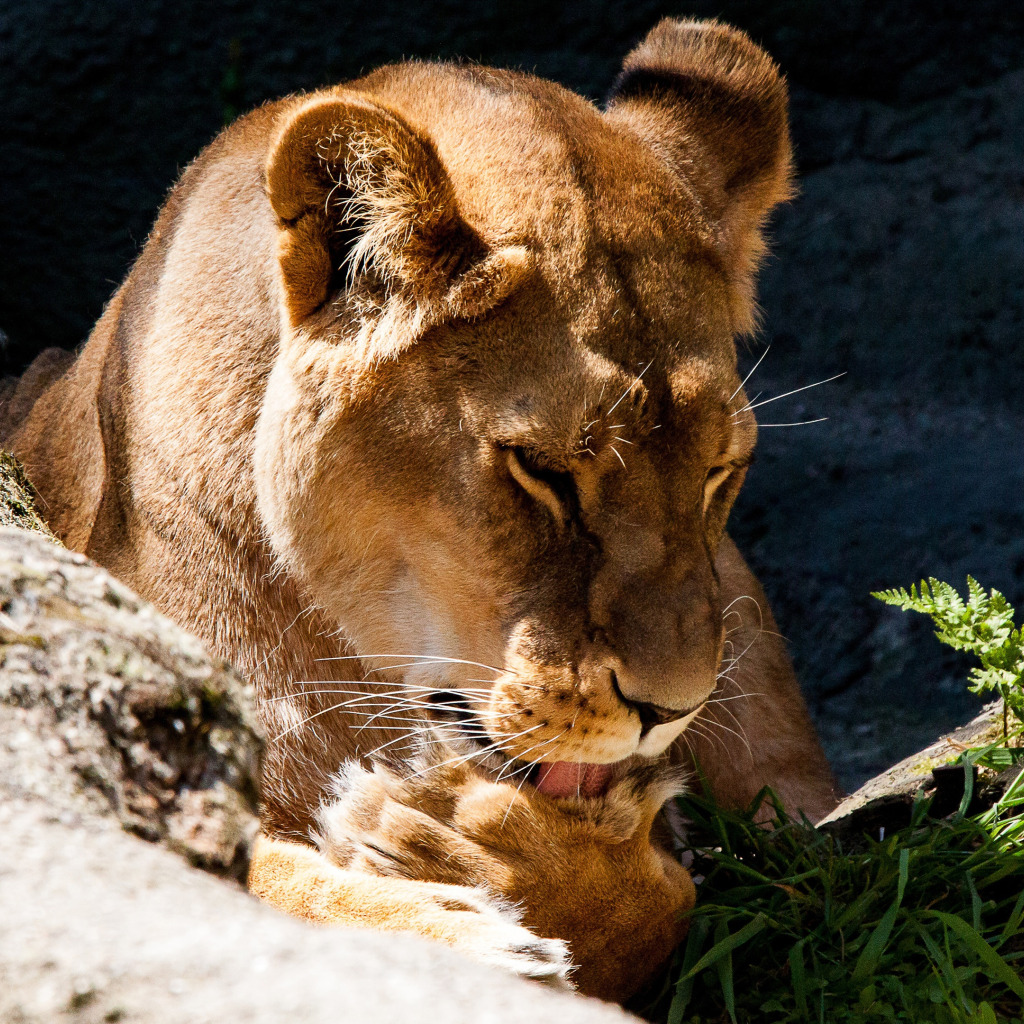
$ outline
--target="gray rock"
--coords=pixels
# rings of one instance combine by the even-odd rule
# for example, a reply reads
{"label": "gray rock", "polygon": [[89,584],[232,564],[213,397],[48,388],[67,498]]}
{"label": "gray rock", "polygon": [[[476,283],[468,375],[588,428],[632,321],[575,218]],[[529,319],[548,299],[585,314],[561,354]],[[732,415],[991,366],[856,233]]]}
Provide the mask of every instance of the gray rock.
{"label": "gray rock", "polygon": [[[7,452],[0,450],[0,526],[14,526],[43,534],[51,539],[55,539],[50,531],[35,509],[32,488],[19,461]],[[10,378],[0,383],[0,389],[9,384],[11,394],[15,389],[15,383]],[[0,422],[3,416],[2,404],[5,396],[0,396]]]}
{"label": "gray rock", "polygon": [[[797,103],[805,139],[821,129],[812,167],[800,177],[801,193],[773,223],[774,253],[762,276],[766,339],[772,346],[747,390],[766,399],[843,372],[842,379],[757,409],[761,423],[798,423],[828,416],[828,422],[761,431],[757,456],[733,515],[733,534],[765,586],[840,782],[852,789],[976,713],[982,703],[963,684],[971,660],[936,643],[926,619],[883,607],[869,593],[935,576],[962,588],[968,572],[1020,608],[1024,600],[1024,462],[1021,458],[1024,296],[1024,72],[1017,70],[974,88],[896,108],[876,101]],[[749,369],[761,350],[745,358]]]}
{"label": "gray rock", "polygon": [[41,536],[13,527],[0,527],[0,790],[10,797],[36,797],[54,809],[112,814],[124,828],[176,850],[198,865],[242,879],[247,868],[249,844],[256,832],[260,743],[247,689],[228,665],[208,658],[200,643],[91,562]]}
{"label": "gray rock", "polygon": [[419,1020],[495,1024],[558,1020],[562,1024],[622,1024],[631,1018],[615,1007],[548,989],[469,961],[447,949],[410,936],[319,928],[280,915],[232,886],[192,868],[166,850],[122,833],[111,820],[84,814],[76,820],[33,798],[11,800],[5,793],[0,810],[0,1020],[6,1024],[50,1024],[54,1021],[141,1024],[221,1024],[228,1021],[372,1024]]}
{"label": "gray rock", "polygon": [[[964,774],[953,766],[965,749],[984,746],[1002,739],[1003,707],[1001,700],[989,704],[972,720],[949,734],[941,736],[921,750],[902,760],[866,782],[837,806],[820,824],[840,827],[839,831],[848,833],[858,830],[867,830],[869,822],[889,822],[893,828],[901,827],[909,821],[911,808],[917,793],[941,797],[948,807],[942,814],[956,809],[964,792]],[[939,793],[940,788],[949,792]]]}
{"label": "gray rock", "polygon": [[[248,691],[229,666],[208,657],[199,643],[94,564],[48,539],[41,526],[36,531],[0,525],[0,1023],[45,1024],[55,1021],[204,1024],[209,1021],[385,1022],[422,1019],[501,1024],[556,1018],[568,1024],[611,1024],[632,1019],[615,1007],[545,988],[472,962],[445,947],[404,935],[321,928],[283,916],[217,875],[241,880],[257,825],[256,800],[260,746]],[[31,521],[31,501],[13,465],[0,464],[0,506],[17,506]]]}

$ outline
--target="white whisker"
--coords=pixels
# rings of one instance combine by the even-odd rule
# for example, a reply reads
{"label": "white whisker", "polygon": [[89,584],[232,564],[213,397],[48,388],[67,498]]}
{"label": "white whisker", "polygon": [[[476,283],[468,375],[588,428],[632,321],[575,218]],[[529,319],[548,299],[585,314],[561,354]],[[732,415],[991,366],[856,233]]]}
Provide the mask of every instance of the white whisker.
{"label": "white whisker", "polygon": [[[343,689],[335,687],[318,690],[302,690],[285,696],[295,697],[310,696],[319,693],[331,693],[350,696],[353,703],[365,700],[379,700],[391,697],[398,699],[423,703],[430,703],[415,694],[446,693],[456,693],[460,695],[469,697],[476,696],[485,697],[489,696],[489,691],[465,691],[452,688],[441,688],[423,687],[414,689],[381,691],[354,689]],[[281,699],[281,697],[267,698],[267,701]],[[361,681],[345,681],[354,683],[358,685]]]}
{"label": "white whisker", "polygon": [[756,599],[750,595],[745,594],[737,597],[730,602],[723,611],[723,614],[728,611],[736,604],[744,600],[748,600],[754,603],[760,611],[760,606]]}
{"label": "white whisker", "polygon": [[396,737],[379,745],[364,755],[368,759],[372,758],[381,751],[403,740],[414,742],[415,738],[431,731],[429,727],[418,730],[407,730],[404,735]]}
{"label": "white whisker", "polygon": [[332,706],[321,710],[286,729],[272,738],[272,742],[277,742],[293,732],[319,717],[332,711],[337,710],[338,705],[332,705]]}
{"label": "white whisker", "polygon": [[783,423],[759,423],[758,428],[793,427],[803,425],[810,425],[827,421],[829,417],[822,417],[805,421],[799,421]]}
{"label": "white whisker", "polygon": [[[542,691],[543,687],[517,680],[514,684],[516,688],[520,689],[535,690]],[[466,682],[494,682],[491,680],[485,680],[468,678]],[[490,693],[493,691],[489,689],[484,692]]]}
{"label": "white whisker", "polygon": [[605,416],[610,416],[618,406],[629,394],[637,383],[639,383],[644,375],[653,363],[653,358],[644,368],[636,378],[630,384],[617,401],[609,409]]}
{"label": "white whisker", "polygon": [[753,375],[770,350],[771,346],[769,345],[750,371],[730,397],[728,400],[727,405],[731,403],[738,393],[742,390]]}
{"label": "white whisker", "polygon": [[751,746],[745,735],[733,729],[721,722],[715,719],[703,719],[702,724],[706,726],[714,726],[723,730],[735,736],[743,742],[746,747],[750,759],[753,760],[753,755]]}
{"label": "white whisker", "polygon": [[[522,788],[528,780],[532,771],[540,761],[539,757],[527,765],[528,770],[524,773],[523,777],[518,785],[506,811],[503,817],[502,822],[499,828],[503,829],[507,820],[507,818],[516,799],[521,792]],[[509,778],[513,777],[510,774]]]}
{"label": "white whisker", "polygon": [[833,376],[789,391],[784,393],[762,401],[749,403],[741,409],[733,413],[734,416],[746,411],[751,411],[755,409],[793,395],[836,380],[846,375],[844,371]]}
{"label": "white whisker", "polygon": [[[437,655],[420,655],[404,653],[368,653],[357,655],[324,657],[315,659],[320,662],[348,660],[358,660],[384,658],[414,659],[414,664],[433,663],[462,664],[482,668],[499,674],[505,674],[507,670],[483,663],[462,659]],[[373,671],[382,671],[393,666],[385,666]]]}
{"label": "white whisker", "polygon": [[[763,697],[767,695],[762,692],[745,692],[729,697],[716,697],[710,698],[705,702],[707,705],[721,703],[728,701],[753,697]],[[727,677],[730,681],[735,682],[731,677]]]}
{"label": "white whisker", "polygon": [[407,777],[407,779],[414,778],[451,764],[462,763],[479,757],[487,753],[500,749],[502,743],[506,743],[519,738],[540,728],[540,724],[518,733],[503,737],[489,746],[466,755],[461,755],[438,764],[431,764]]}
{"label": "white whisker", "polygon": [[[517,761],[522,761],[525,757],[525,755],[538,748],[547,745],[556,743],[566,734],[567,730],[563,730],[554,737],[539,742],[523,751],[514,758],[508,760],[505,767],[498,774],[495,781],[501,781],[502,777],[511,778],[516,774],[523,770],[522,768],[516,769],[507,776],[503,776],[506,769]],[[539,758],[532,762],[535,764],[539,762]]]}

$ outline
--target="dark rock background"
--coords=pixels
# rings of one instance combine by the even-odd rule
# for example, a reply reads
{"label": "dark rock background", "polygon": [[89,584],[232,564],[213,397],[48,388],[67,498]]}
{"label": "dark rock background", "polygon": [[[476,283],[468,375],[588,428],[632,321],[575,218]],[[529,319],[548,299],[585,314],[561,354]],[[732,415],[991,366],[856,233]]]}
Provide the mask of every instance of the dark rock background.
{"label": "dark rock background", "polygon": [[967,572],[1024,605],[1024,404],[1019,393],[1024,374],[1024,6],[1004,0],[699,0],[679,5],[645,0],[627,2],[346,2],[231,0],[8,0],[0,10],[0,93],[4,98],[4,129],[0,138],[0,325],[7,334],[6,371],[18,371],[42,346],[78,344],[137,253],[163,196],[177,174],[227,119],[269,97],[346,78],[401,56],[466,58],[537,71],[599,100],[624,54],[662,14],[718,15],[747,29],[779,59],[791,82],[802,193],[774,222],[774,255],[763,274],[764,327],[745,364],[772,345],[748,389],[767,398],[844,371],[844,378],[761,409],[763,423],[788,423],[828,416],[828,423],[763,430],[759,457],[735,514],[734,531],[766,585],[843,784],[853,786],[972,714],[979,702],[962,691],[963,665],[930,638],[927,625],[876,604],[868,591],[934,574],[961,584]]}

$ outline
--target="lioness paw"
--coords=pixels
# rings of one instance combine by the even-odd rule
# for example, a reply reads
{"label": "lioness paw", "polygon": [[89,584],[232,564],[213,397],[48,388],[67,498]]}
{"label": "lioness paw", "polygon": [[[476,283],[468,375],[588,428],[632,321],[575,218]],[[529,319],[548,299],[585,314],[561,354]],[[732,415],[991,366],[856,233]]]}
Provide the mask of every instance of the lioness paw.
{"label": "lioness paw", "polygon": [[539,938],[523,926],[505,925],[500,928],[487,928],[479,936],[473,935],[467,942],[458,944],[458,948],[479,961],[558,988],[572,989],[571,974],[573,970],[567,943],[561,940]]}
{"label": "lioness paw", "polygon": [[570,987],[567,978],[572,966],[565,941],[539,937],[522,925],[520,909],[496,895],[507,882],[507,869],[497,860],[445,824],[409,805],[419,788],[414,782],[405,784],[381,764],[369,771],[354,763],[346,764],[333,782],[332,799],[322,805],[318,819],[319,830],[314,836],[323,854],[339,866],[362,873],[434,883],[433,900],[443,915],[437,919],[431,934],[477,960],[529,978],[562,987]]}
{"label": "lioness paw", "polygon": [[441,942],[479,961],[557,987],[571,987],[567,977],[572,968],[566,943],[556,938],[539,936],[522,924],[520,910],[483,889],[449,884],[376,877],[372,871],[341,870],[306,844],[260,836],[256,844],[248,881],[250,892],[285,911],[322,924],[408,932]]}
{"label": "lioness paw", "polygon": [[491,854],[453,827],[458,791],[428,791],[419,777],[403,779],[379,763],[371,771],[351,762],[345,765],[333,781],[331,798],[322,803],[317,819],[318,829],[312,836],[323,854],[340,867],[377,875],[461,886],[475,886],[493,893],[501,893],[507,884],[507,868]]}
{"label": "lioness paw", "polygon": [[[519,923],[517,912],[477,890],[466,889],[463,896],[441,896],[440,902],[451,909],[449,913],[451,931],[446,939],[452,947],[480,962],[561,988],[573,988],[569,977],[573,970],[568,943],[559,939],[539,937]],[[468,912],[454,909],[460,904],[472,910]]]}
{"label": "lioness paw", "polygon": [[[480,959],[543,978],[550,968],[514,966],[514,960],[536,961],[539,941],[565,940],[576,968],[573,978],[583,992],[613,998],[634,990],[668,955],[685,932],[684,914],[694,905],[695,893],[689,874],[678,862],[650,842],[651,825],[661,805],[681,786],[679,774],[662,764],[646,762],[627,770],[603,797],[554,799],[530,786],[520,788],[481,777],[438,747],[432,747],[415,770],[403,775],[379,763],[368,769],[355,764],[346,764],[321,808],[315,840],[327,858],[350,871],[450,886],[460,899],[479,901],[473,928],[449,941]],[[506,940],[500,929],[514,927],[522,941]],[[540,961],[553,962],[551,949]]]}

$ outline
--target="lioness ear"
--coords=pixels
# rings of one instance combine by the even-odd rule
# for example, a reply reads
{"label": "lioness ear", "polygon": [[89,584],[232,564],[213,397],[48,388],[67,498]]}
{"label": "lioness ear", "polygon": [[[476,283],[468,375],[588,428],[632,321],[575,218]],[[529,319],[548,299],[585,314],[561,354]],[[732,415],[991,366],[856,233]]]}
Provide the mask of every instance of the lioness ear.
{"label": "lioness ear", "polygon": [[[393,112],[353,92],[312,99],[291,114],[271,146],[266,168],[266,192],[280,225],[278,256],[287,312],[294,327],[321,308],[335,289],[362,272],[372,274],[389,299],[408,312],[420,328],[443,317],[476,316],[503,299],[519,276],[526,255],[520,249],[491,252],[460,215],[452,185],[431,141]],[[407,329],[398,348],[415,340]]]}
{"label": "lioness ear", "polygon": [[749,279],[755,261],[762,249],[759,229],[771,208],[791,195],[792,154],[789,133],[786,83],[771,58],[742,32],[719,23],[663,19],[625,59],[623,69],[609,96],[607,117],[626,125],[690,183],[719,229],[722,247],[739,273]]}

